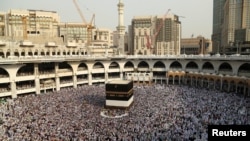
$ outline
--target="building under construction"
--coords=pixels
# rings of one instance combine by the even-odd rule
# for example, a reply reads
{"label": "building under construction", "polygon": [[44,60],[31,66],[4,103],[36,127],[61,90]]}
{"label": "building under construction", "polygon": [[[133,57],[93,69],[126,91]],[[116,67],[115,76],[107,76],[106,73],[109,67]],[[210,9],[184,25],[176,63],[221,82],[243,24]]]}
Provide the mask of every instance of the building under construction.
{"label": "building under construction", "polygon": [[169,13],[169,9],[164,16],[138,16],[133,18],[132,21],[132,29],[131,35],[132,39],[132,52],[135,56],[136,54],[140,55],[148,55],[152,54],[159,55],[178,55],[180,54],[180,50],[181,28],[181,23],[179,20],[179,16]]}

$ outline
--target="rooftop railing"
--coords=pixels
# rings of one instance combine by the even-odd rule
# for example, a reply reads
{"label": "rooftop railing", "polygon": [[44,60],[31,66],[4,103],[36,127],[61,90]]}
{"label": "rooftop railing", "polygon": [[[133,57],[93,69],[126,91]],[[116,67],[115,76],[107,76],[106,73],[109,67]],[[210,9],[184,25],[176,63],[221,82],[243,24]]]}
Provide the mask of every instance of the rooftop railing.
{"label": "rooftop railing", "polygon": [[95,59],[102,60],[106,60],[114,58],[133,59],[196,59],[215,60],[250,60],[250,55],[240,55],[236,56],[230,55],[214,56],[210,56],[206,55],[207,56],[195,55],[121,55],[101,56],[97,56],[91,55],[93,56],[87,55],[62,55],[58,56],[54,55],[56,56],[19,56],[21,57],[15,56],[10,56],[7,58],[0,58],[0,64],[22,63],[29,62],[44,62],[48,61],[60,62],[70,60],[97,60]]}

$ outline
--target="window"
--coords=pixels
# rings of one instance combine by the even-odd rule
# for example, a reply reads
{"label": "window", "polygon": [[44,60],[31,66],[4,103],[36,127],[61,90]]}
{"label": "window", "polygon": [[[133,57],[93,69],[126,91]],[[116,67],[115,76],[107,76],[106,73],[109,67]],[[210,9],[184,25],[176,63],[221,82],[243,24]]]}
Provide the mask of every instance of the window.
{"label": "window", "polygon": [[1,15],[0,18],[0,22],[3,22],[4,20],[4,16]]}

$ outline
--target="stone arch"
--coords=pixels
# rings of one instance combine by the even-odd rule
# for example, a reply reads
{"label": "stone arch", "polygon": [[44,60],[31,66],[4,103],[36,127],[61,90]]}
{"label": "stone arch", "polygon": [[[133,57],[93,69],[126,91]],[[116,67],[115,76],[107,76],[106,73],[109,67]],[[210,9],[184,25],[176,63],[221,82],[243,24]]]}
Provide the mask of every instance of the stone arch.
{"label": "stone arch", "polygon": [[228,75],[232,75],[233,71],[232,66],[227,62],[225,62],[221,64],[220,65],[218,70],[219,74]]}
{"label": "stone arch", "polygon": [[214,81],[215,81],[213,77],[210,77],[208,80],[208,88],[213,89],[215,84],[214,85]]}
{"label": "stone arch", "polygon": [[109,66],[109,69],[120,69],[120,65],[116,62],[111,62]]}
{"label": "stone arch", "polygon": [[236,91],[236,84],[237,84],[235,80],[231,80],[229,81],[230,89],[231,93],[232,92]]}
{"label": "stone arch", "polygon": [[43,48],[40,52],[41,57],[42,56],[45,56],[45,52]]}
{"label": "stone arch", "polygon": [[66,56],[67,55],[67,51],[65,50],[66,49],[62,50],[62,55]]}
{"label": "stone arch", "polygon": [[77,71],[88,70],[88,66],[86,64],[82,62],[82,63],[79,64]]}
{"label": "stone arch", "polygon": [[16,76],[23,76],[34,75],[34,64],[30,63],[27,64],[18,69]]}
{"label": "stone arch", "polygon": [[116,62],[114,61],[110,63],[108,71],[109,71],[108,75],[109,79],[119,79],[121,77],[120,74],[120,65]]}
{"label": "stone arch", "polygon": [[104,66],[101,62],[98,62],[94,63],[92,70],[93,69],[103,68],[104,70]]}
{"label": "stone arch", "polygon": [[5,56],[3,49],[0,49],[0,58],[4,58]]}
{"label": "stone arch", "polygon": [[71,53],[73,55],[77,55],[77,50],[75,49],[73,49]]}
{"label": "stone arch", "polygon": [[45,55],[48,56],[50,55],[50,50],[48,48],[45,52]]}
{"label": "stone arch", "polygon": [[77,78],[77,82],[81,83],[85,83],[83,82],[88,80],[88,67],[85,63],[81,62],[78,66],[77,71],[77,75],[78,73]]}
{"label": "stone arch", "polygon": [[[3,92],[11,91],[10,90],[10,83],[0,83],[0,93]],[[1,79],[9,79],[10,75],[9,74],[5,69],[0,67],[0,75]]]}
{"label": "stone arch", "polygon": [[57,53],[57,51],[54,47],[51,52],[52,55],[57,55],[56,51]]}
{"label": "stone arch", "polygon": [[18,56],[19,57],[20,56],[19,51],[20,50],[16,49],[14,51],[14,56]]}
{"label": "stone arch", "polygon": [[130,61],[129,61],[124,64],[124,68],[134,68],[134,64]]}
{"label": "stone arch", "polygon": [[229,83],[229,82],[225,77],[222,81],[222,90],[224,91],[228,91]]}
{"label": "stone arch", "polygon": [[55,63],[53,62],[45,62],[47,63],[42,63],[38,64],[38,66],[39,74],[44,74],[55,73]]}
{"label": "stone arch", "polygon": [[237,84],[237,85],[236,89],[237,93],[242,94],[244,94],[244,89],[245,83],[243,81],[239,81]]}
{"label": "stone arch", "polygon": [[25,56],[25,49],[21,49],[21,55],[19,56]]}
{"label": "stone arch", "polygon": [[164,68],[165,69],[166,68],[165,64],[161,61],[158,61],[154,63],[153,68]]}
{"label": "stone arch", "polygon": [[203,72],[210,71],[214,71],[214,67],[212,63],[208,62],[205,62],[202,66],[202,70]]}
{"label": "stone arch", "polygon": [[197,71],[198,70],[198,66],[197,63],[193,62],[195,61],[192,61],[188,62],[185,69],[187,70],[188,69],[192,71]]}
{"label": "stone arch", "polygon": [[146,61],[142,61],[140,62],[139,63],[137,69],[138,67],[138,71],[149,71],[149,65]]}
{"label": "stone arch", "polygon": [[3,68],[0,67],[0,74],[1,78],[9,77],[10,76],[8,72]]}
{"label": "stone arch", "polygon": [[61,54],[61,50],[59,49],[56,50],[56,55],[60,56]]}
{"label": "stone arch", "polygon": [[27,52],[28,57],[29,56],[33,56],[33,52],[32,49],[28,49]]}
{"label": "stone arch", "polygon": [[68,75],[71,74],[73,74],[74,70],[74,69],[68,62],[64,61],[65,62],[58,63],[58,73],[61,74],[59,73],[64,73],[64,75],[59,77],[60,83],[63,84],[71,83],[73,82],[73,78],[72,75]]}
{"label": "stone arch", "polygon": [[105,71],[105,67],[103,63],[99,62],[95,62],[92,68],[92,79],[93,81],[97,81],[101,79],[105,79],[106,73],[104,73]]}
{"label": "stone arch", "polygon": [[166,76],[166,68],[165,64],[161,61],[158,61],[154,63],[153,68],[153,77],[165,78]]}
{"label": "stone arch", "polygon": [[38,49],[35,49],[33,54],[34,56],[38,56],[39,54],[39,53]]}
{"label": "stone arch", "polygon": [[243,76],[250,77],[250,63],[246,63],[242,64],[239,68],[237,72],[239,76]]}
{"label": "stone arch", "polygon": [[61,62],[63,63],[59,63],[58,66],[59,69],[67,69],[73,71],[73,69],[70,64],[69,64],[66,62]]}
{"label": "stone arch", "polygon": [[171,63],[169,69],[172,70],[182,70],[182,66],[180,62],[179,61],[175,61]]}
{"label": "stone arch", "polygon": [[11,53],[10,49],[7,49],[6,54],[7,59],[8,57],[8,55],[9,57]]}

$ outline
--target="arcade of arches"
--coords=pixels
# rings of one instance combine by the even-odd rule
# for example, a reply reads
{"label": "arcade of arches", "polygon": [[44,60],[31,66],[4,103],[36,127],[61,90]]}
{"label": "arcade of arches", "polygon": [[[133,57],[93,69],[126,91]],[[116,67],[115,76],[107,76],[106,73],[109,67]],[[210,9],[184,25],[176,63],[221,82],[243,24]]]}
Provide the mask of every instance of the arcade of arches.
{"label": "arcade of arches", "polygon": [[10,96],[15,99],[18,95],[34,93],[37,94],[45,93],[49,91],[58,91],[62,88],[68,87],[72,87],[76,88],[81,85],[105,84],[109,81],[113,80],[128,79],[133,79],[136,83],[143,84],[161,83],[162,84],[178,84],[187,85],[199,88],[215,89],[228,92],[233,92],[242,94],[246,96],[250,96],[250,64],[246,61],[225,61],[215,60],[211,61],[205,60],[185,60],[187,59],[179,60],[162,59],[154,60],[150,59],[146,60],[135,59],[117,60],[107,60],[74,61],[50,62],[32,63],[32,61],[28,63],[6,64],[2,64],[0,67],[0,74],[1,78],[0,87],[0,97]]}

